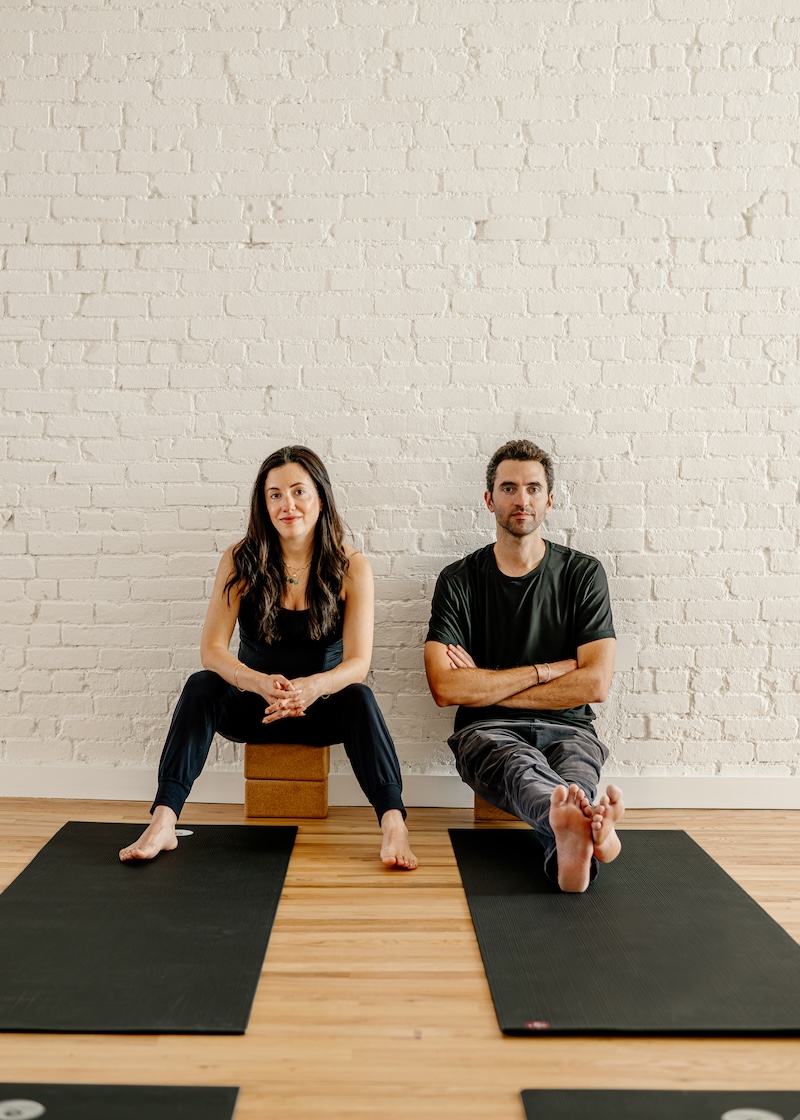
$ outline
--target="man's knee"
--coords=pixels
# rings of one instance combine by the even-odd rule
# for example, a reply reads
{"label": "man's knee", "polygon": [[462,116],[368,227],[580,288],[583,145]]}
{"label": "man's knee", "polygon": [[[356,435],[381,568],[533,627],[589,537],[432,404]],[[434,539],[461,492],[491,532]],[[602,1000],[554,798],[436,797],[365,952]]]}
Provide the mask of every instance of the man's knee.
{"label": "man's knee", "polygon": [[490,752],[500,744],[501,737],[491,726],[484,724],[472,724],[455,733],[449,737],[448,743],[455,756]]}
{"label": "man's knee", "polygon": [[531,745],[523,730],[506,724],[496,724],[486,721],[469,725],[450,737],[448,742],[454,754],[468,757],[500,759],[531,751]]}
{"label": "man's knee", "polygon": [[469,726],[450,737],[448,743],[453,752],[458,772],[463,781],[479,792],[495,788],[499,790],[504,786],[504,773],[509,753],[498,748],[502,747],[502,737],[496,734],[491,727]]}

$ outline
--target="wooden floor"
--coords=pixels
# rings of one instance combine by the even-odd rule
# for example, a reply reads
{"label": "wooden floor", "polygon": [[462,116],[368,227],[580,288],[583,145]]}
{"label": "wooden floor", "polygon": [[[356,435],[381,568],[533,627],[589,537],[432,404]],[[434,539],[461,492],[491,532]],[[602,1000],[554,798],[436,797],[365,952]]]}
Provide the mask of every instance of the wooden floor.
{"label": "wooden floor", "polygon": [[[244,1037],[0,1035],[0,1080],[240,1085],[236,1120],[351,1120],[380,1117],[384,1120],[524,1120],[518,1092],[525,1087],[800,1089],[800,1040],[506,1038],[498,1029],[465,899],[446,829],[474,824],[468,810],[416,809],[408,816],[420,869],[413,874],[386,871],[377,859],[379,833],[370,810],[333,807],[327,820],[301,823],[248,1031]],[[800,941],[800,814],[781,811],[693,812],[630,812],[623,823],[636,828],[684,828],[796,938]],[[0,799],[0,889],[10,882],[66,819],[145,821],[141,804]],[[182,824],[242,821],[240,806],[188,806]]]}

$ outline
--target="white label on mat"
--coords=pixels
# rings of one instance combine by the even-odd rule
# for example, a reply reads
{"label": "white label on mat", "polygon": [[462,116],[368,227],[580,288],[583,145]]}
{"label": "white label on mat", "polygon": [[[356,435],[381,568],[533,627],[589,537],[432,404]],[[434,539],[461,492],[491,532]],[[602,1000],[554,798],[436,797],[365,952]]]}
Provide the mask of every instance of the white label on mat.
{"label": "white label on mat", "polygon": [[783,1120],[783,1117],[771,1111],[763,1109],[750,1107],[744,1107],[727,1111],[722,1115],[721,1120]]}
{"label": "white label on mat", "polygon": [[44,1115],[46,1111],[45,1107],[35,1101],[22,1099],[0,1101],[0,1120],[33,1120]]}

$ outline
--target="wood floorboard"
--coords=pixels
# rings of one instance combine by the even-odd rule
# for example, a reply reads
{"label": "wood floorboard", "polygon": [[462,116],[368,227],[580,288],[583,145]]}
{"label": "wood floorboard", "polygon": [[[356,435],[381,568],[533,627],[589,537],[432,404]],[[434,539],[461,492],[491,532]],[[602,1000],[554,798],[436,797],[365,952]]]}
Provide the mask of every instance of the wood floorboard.
{"label": "wood floorboard", "polygon": [[[523,1120],[520,1089],[561,1087],[800,1089],[800,1039],[506,1038],[499,1031],[446,828],[474,826],[470,810],[415,809],[409,820],[421,870],[412,874],[389,872],[377,860],[379,834],[370,810],[334,807],[325,821],[302,821],[247,1034],[242,1037],[0,1034],[0,1080],[177,1084],[235,1084],[242,1087],[235,1120],[359,1120],[376,1117],[391,1120]],[[638,811],[625,816],[626,828],[684,828],[800,942],[800,873],[795,856],[800,838],[800,814],[783,811]],[[0,889],[10,882],[66,820],[145,821],[144,804],[0,799]],[[241,822],[241,807],[190,805],[184,815],[185,823]]]}

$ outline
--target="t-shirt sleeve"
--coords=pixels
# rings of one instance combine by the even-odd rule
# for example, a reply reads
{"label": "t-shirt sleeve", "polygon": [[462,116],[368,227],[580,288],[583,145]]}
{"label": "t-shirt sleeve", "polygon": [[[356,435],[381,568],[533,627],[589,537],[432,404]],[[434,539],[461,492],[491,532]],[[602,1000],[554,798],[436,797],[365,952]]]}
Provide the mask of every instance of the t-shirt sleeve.
{"label": "t-shirt sleeve", "polygon": [[438,577],[432,601],[431,616],[426,641],[435,641],[444,644],[459,644],[469,649],[468,619],[465,605],[457,592],[457,588],[446,572],[442,572]]}
{"label": "t-shirt sleeve", "polygon": [[615,637],[610,599],[606,574],[599,561],[595,561],[593,565],[584,573],[576,593],[575,628],[575,642],[576,646],[605,638]]}

